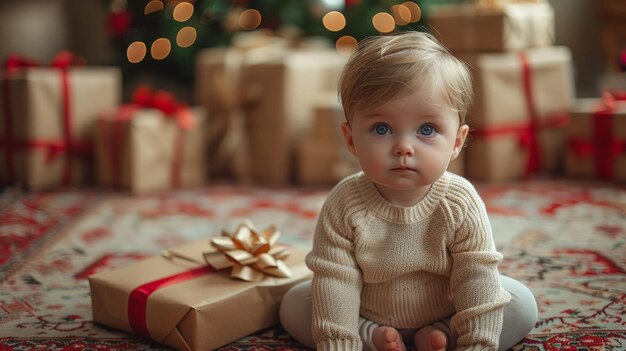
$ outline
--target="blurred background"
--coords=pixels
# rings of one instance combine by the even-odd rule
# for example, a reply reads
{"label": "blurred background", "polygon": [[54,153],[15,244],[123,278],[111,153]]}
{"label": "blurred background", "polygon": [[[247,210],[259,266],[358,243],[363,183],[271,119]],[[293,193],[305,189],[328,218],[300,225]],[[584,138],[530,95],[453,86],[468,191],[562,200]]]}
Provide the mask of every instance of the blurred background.
{"label": "blurred background", "polygon": [[[407,30],[432,31],[452,52],[472,66],[478,95],[469,119],[474,131],[465,156],[451,165],[451,170],[479,181],[517,181],[535,173],[595,177],[592,152],[569,147],[572,138],[584,138],[585,122],[570,123],[576,115],[590,116],[589,107],[578,107],[578,99],[600,99],[610,86],[623,92],[626,63],[626,3],[622,0],[119,0],[0,0],[0,58],[5,64],[5,81],[25,80],[27,88],[42,85],[37,78],[8,74],[15,64],[57,65],[59,52],[71,53],[71,62],[79,62],[86,72],[101,66],[114,70],[75,84],[82,97],[69,98],[77,116],[53,124],[44,114],[57,114],[55,107],[5,83],[3,156],[3,184],[19,183],[33,189],[75,184],[115,185],[138,192],[172,188],[164,183],[192,186],[222,179],[251,184],[274,185],[329,185],[359,168],[344,149],[338,127],[343,117],[335,92],[337,78],[346,59],[358,41],[372,35],[387,35]],[[160,109],[162,115],[175,116],[183,105],[192,109],[202,134],[189,137],[196,151],[185,150],[166,127],[157,127],[154,141],[134,142],[148,137],[116,134],[117,142],[101,134],[110,129],[103,119],[107,112],[119,122],[123,104]],[[160,156],[163,179],[174,178],[142,188],[158,171],[148,171],[155,164],[143,152],[157,153],[155,144],[169,150]],[[194,124],[177,117],[178,124],[183,130]],[[138,151],[122,147],[119,139],[136,146]],[[70,159],[82,157],[86,163],[78,167]],[[504,141],[502,127],[507,127],[512,136]],[[530,91],[522,89],[522,77],[530,83]],[[153,98],[153,91],[168,93]],[[137,98],[138,87],[144,95]]]}
{"label": "blurred background", "polygon": [[[400,5],[406,1],[380,0],[200,0],[188,2],[193,6],[179,6],[180,18],[174,18],[174,10],[182,1],[108,0],[23,0],[19,1],[1,0],[0,5],[0,58],[4,60],[10,53],[17,53],[43,61],[50,60],[59,50],[68,49],[86,58],[88,63],[118,65],[124,68],[124,80],[130,82],[148,77],[161,81],[165,84],[181,85],[180,90],[189,89],[193,79],[193,60],[198,51],[207,47],[228,45],[236,33],[256,29],[267,29],[275,31],[291,31],[293,35],[320,36],[334,42],[344,36],[351,36],[357,40],[379,33],[369,19],[379,12],[389,12],[392,5]],[[605,17],[618,14],[604,8],[609,1],[577,0],[549,0],[555,11],[555,44],[571,48],[576,74],[576,88],[579,96],[594,96],[599,88],[599,76],[609,68],[613,53],[608,44],[603,45],[602,27],[610,26]],[[127,51],[130,44],[143,41],[149,50],[152,43],[159,38],[169,39],[171,52],[161,59],[156,59],[147,52],[146,56],[134,63],[129,62]],[[461,3],[461,0],[424,0],[415,2],[424,11],[417,22],[414,18],[404,25],[399,25],[393,30],[428,28],[428,9],[444,3]],[[345,15],[347,24],[339,31],[328,30],[322,22],[323,16],[330,11],[339,11]],[[182,28],[189,28],[183,42],[177,43],[176,38]],[[184,96],[192,96],[187,90]]]}

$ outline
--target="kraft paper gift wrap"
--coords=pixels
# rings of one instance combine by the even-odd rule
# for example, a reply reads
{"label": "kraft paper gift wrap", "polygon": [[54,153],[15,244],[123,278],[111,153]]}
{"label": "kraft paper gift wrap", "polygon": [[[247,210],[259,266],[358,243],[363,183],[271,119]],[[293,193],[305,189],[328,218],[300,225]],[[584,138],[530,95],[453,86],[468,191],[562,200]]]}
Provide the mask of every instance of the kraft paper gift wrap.
{"label": "kraft paper gift wrap", "polygon": [[[270,185],[287,185],[293,182],[296,169],[295,158],[296,141],[312,126],[314,111],[320,95],[327,94],[338,78],[333,72],[339,72],[338,68],[344,65],[345,59],[334,51],[295,50],[286,55],[254,64],[247,65],[242,72],[242,80],[247,88],[259,93],[250,102],[246,111],[246,132],[249,137],[248,161],[249,167],[247,171],[252,182]],[[266,167],[269,163],[274,167]]]}
{"label": "kraft paper gift wrap", "polygon": [[[145,334],[151,339],[179,350],[212,350],[250,334],[278,323],[278,310],[281,299],[292,286],[310,278],[312,274],[304,264],[305,252],[291,247],[291,254],[284,262],[291,271],[291,278],[266,277],[256,282],[248,282],[231,278],[229,269],[215,271],[202,264],[177,258],[153,257],[132,265],[93,275],[89,279],[91,289],[93,317],[96,322],[124,331]],[[209,240],[202,240],[169,251],[175,256],[189,257],[198,262],[203,262],[203,252],[210,251]],[[146,299],[138,290],[153,291]],[[141,296],[129,301],[129,295]],[[160,284],[164,285],[155,289]]]}
{"label": "kraft paper gift wrap", "polygon": [[598,179],[626,181],[626,101],[617,102],[607,105],[601,98],[587,98],[583,99],[577,99],[572,110],[571,121],[567,129],[567,143],[566,172],[568,176],[589,179],[593,178]]}
{"label": "kraft paper gift wrap", "polygon": [[429,16],[430,29],[444,45],[454,52],[471,51],[489,51],[493,52],[512,51],[536,47],[545,47],[553,45],[555,32],[555,21],[553,7],[547,2],[537,2],[535,3],[510,3],[493,8],[468,4],[439,6],[433,8]]}
{"label": "kraft paper gift wrap", "polygon": [[193,120],[193,127],[186,129],[181,128],[175,119],[168,117],[161,110],[150,108],[140,108],[133,112],[132,116],[122,121],[118,119],[118,110],[112,110],[102,115],[97,122],[98,127],[95,140],[98,176],[98,180],[101,185],[112,186],[128,190],[136,194],[164,191],[177,188],[187,188],[206,184],[206,140],[204,124],[205,119],[203,110],[199,108],[190,109]]}
{"label": "kraft paper gift wrap", "polygon": [[475,96],[468,120],[470,127],[469,145],[467,149],[467,174],[469,178],[484,181],[502,181],[518,179],[541,172],[556,173],[562,171],[565,142],[564,137],[564,128],[568,121],[574,93],[571,55],[569,49],[562,47],[551,47],[524,50],[519,52],[503,53],[463,54],[457,55],[471,67],[474,77]]}
{"label": "kraft paper gift wrap", "polygon": [[306,42],[296,46],[283,45],[279,43],[243,49],[236,46],[225,49],[207,49],[199,55],[197,65],[199,74],[196,88],[197,100],[211,112],[208,120],[211,175],[235,175],[240,182],[276,185],[284,185],[292,182],[295,168],[293,159],[295,152],[294,141],[302,131],[310,126],[313,106],[319,95],[335,90],[339,74],[347,59],[331,48],[314,43]]}
{"label": "kraft paper gift wrap", "polygon": [[[3,94],[0,100],[0,137],[4,143],[0,157],[0,171],[3,183],[20,183],[33,190],[89,183],[93,182],[93,137],[95,121],[101,112],[119,105],[121,98],[121,73],[118,68],[108,67],[82,66],[67,68],[67,94],[63,90],[64,78],[60,69],[54,68],[34,67],[18,71],[6,78],[0,88]],[[9,132],[13,141],[11,148],[7,145]],[[13,179],[8,179],[9,168],[13,170]],[[65,113],[64,100],[68,103],[67,116]],[[6,129],[10,123],[11,130]]]}

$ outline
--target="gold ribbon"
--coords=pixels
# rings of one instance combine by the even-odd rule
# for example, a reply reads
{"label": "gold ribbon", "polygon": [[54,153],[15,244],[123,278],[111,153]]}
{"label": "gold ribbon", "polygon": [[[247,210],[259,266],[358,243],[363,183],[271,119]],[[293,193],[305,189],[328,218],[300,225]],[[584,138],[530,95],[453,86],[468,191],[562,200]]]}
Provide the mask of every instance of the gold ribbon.
{"label": "gold ribbon", "polygon": [[283,260],[288,257],[290,253],[287,247],[276,244],[281,234],[275,227],[271,226],[260,232],[256,231],[249,221],[245,221],[232,233],[223,230],[222,237],[211,238],[211,245],[219,251],[203,252],[204,260],[216,269],[232,268],[230,277],[250,282],[255,282],[261,280],[267,275],[280,278],[291,277],[291,272]]}

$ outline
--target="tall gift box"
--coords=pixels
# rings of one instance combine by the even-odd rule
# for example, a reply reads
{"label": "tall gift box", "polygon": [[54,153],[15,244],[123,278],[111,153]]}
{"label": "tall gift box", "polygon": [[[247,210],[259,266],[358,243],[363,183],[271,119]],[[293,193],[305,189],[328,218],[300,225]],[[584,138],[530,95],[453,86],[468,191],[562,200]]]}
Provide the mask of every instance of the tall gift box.
{"label": "tall gift box", "polygon": [[[132,265],[97,274],[89,277],[91,291],[93,318],[96,322],[124,331],[137,333],[178,350],[212,350],[259,330],[278,324],[278,309],[283,296],[293,286],[312,277],[305,264],[305,252],[291,247],[289,257],[276,262],[283,272],[285,267],[291,272],[277,276],[266,275],[259,280],[247,281],[230,277],[237,271],[228,268],[222,269],[204,263],[206,253],[223,255],[210,247],[207,239],[167,251],[167,257],[153,257]],[[274,253],[272,248],[268,254]]]}
{"label": "tall gift box", "polygon": [[256,93],[244,87],[241,82],[241,69],[250,62],[262,60],[282,55],[288,44],[285,39],[262,34],[239,35],[235,36],[232,46],[203,49],[198,55],[195,63],[197,75],[194,90],[196,103],[203,107],[206,113],[211,114],[206,123],[208,143],[209,173],[211,177],[220,177],[237,175],[241,176],[242,169],[245,165],[240,150],[247,144],[243,129],[245,112],[244,108],[247,100]]}
{"label": "tall gift box", "polygon": [[296,141],[311,127],[315,105],[320,95],[326,93],[336,84],[338,68],[345,64],[345,58],[332,50],[291,50],[284,55],[245,66],[242,72],[242,81],[246,89],[256,92],[246,108],[245,133],[248,141],[247,160],[248,167],[246,171],[250,180],[255,183],[271,185],[288,185],[295,179],[296,168],[295,159]]}
{"label": "tall gift box", "polygon": [[565,141],[565,131],[574,94],[570,51],[564,47],[546,47],[506,53],[465,53],[457,56],[473,68],[475,89],[475,96],[468,120],[470,127],[469,143],[466,151],[467,177],[481,181],[503,181],[519,179],[541,172],[550,173],[557,173],[562,170]]}
{"label": "tall gift box", "polygon": [[554,11],[550,4],[545,1],[535,2],[508,3],[498,6],[478,6],[471,4],[437,6],[433,7],[428,17],[432,31],[442,43],[454,52],[469,51],[489,51],[493,52],[514,51],[527,48],[552,46],[554,42],[555,26]]}
{"label": "tall gift box", "polygon": [[206,181],[205,132],[203,125],[205,119],[200,108],[188,110],[191,125],[183,128],[176,119],[155,108],[146,108],[134,109],[129,116],[123,117],[119,115],[126,113],[123,108],[105,113],[97,120],[96,145],[96,155],[99,184],[128,190],[135,194],[156,192],[204,185]]}
{"label": "tall gift box", "polygon": [[14,59],[13,66],[8,62],[0,89],[0,144],[2,148],[0,155],[0,172],[1,182],[5,184],[21,183],[32,190],[90,183],[93,179],[93,136],[95,120],[102,111],[117,106],[121,98],[121,72],[117,67],[71,66],[71,57],[66,54],[61,56],[48,67],[37,66]]}
{"label": "tall gift box", "polygon": [[585,99],[577,99],[572,110],[571,121],[567,130],[567,143],[566,172],[569,176],[581,178],[626,181],[626,101],[608,103],[601,99],[587,98]]}

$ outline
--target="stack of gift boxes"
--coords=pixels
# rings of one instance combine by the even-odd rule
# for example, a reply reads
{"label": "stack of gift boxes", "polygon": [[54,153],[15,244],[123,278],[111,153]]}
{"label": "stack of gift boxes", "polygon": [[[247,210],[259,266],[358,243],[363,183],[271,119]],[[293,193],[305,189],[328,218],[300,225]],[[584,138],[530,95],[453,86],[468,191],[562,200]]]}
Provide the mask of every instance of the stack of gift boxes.
{"label": "stack of gift boxes", "polygon": [[88,66],[67,52],[46,66],[16,57],[7,60],[0,98],[0,181],[3,185],[20,184],[31,190],[52,189],[57,187],[98,184],[139,194],[200,186],[218,178],[229,178],[241,183],[263,185],[331,185],[348,170],[355,171],[352,160],[340,157],[339,151],[343,146],[332,129],[340,110],[323,98],[335,92],[338,76],[347,59],[325,42],[310,40],[295,41],[264,34],[236,39],[231,47],[206,49],[197,56],[196,106],[189,106],[176,100],[172,94],[140,86],[130,103],[121,105],[122,79],[119,68]]}
{"label": "stack of gift boxes", "polygon": [[[298,173],[303,181],[318,184],[331,181],[325,172],[336,168],[338,155],[329,149],[341,146],[328,133],[338,110],[320,98],[335,89],[337,77],[346,59],[328,46],[309,41],[297,45],[282,39],[272,38],[259,42],[257,37],[253,42],[239,43],[225,49],[208,49],[198,56],[198,106],[190,106],[177,100],[172,94],[145,86],[136,89],[131,103],[121,104],[122,78],[119,68],[90,66],[68,53],[63,53],[49,65],[42,65],[17,57],[8,58],[0,89],[1,180],[3,184],[22,184],[31,190],[90,184],[94,179],[102,186],[127,190],[135,194],[152,193],[207,184],[207,170],[235,177],[238,181],[264,185],[288,185]],[[215,349],[256,331],[278,324],[278,307],[283,296],[290,287],[312,277],[304,262],[306,251],[286,247],[277,242],[280,232],[274,227],[259,232],[249,223],[244,223],[233,232],[211,233],[214,237],[165,251],[163,255],[89,277],[94,321],[117,329],[134,333],[181,350],[206,350]],[[317,142],[329,151],[320,156],[315,148],[300,147],[302,141]],[[317,165],[296,162],[297,152],[321,163]]]}
{"label": "stack of gift boxes", "polygon": [[464,174],[471,179],[479,181],[506,181],[522,179],[538,173],[554,174],[562,171],[565,151],[565,134],[573,99],[572,57],[568,48],[554,46],[554,13],[549,3],[542,1],[521,1],[511,2],[500,1],[496,2],[471,2],[434,8],[429,16],[432,32],[458,57],[468,64],[473,74],[475,97],[468,119],[470,130],[468,145],[465,154]]}

